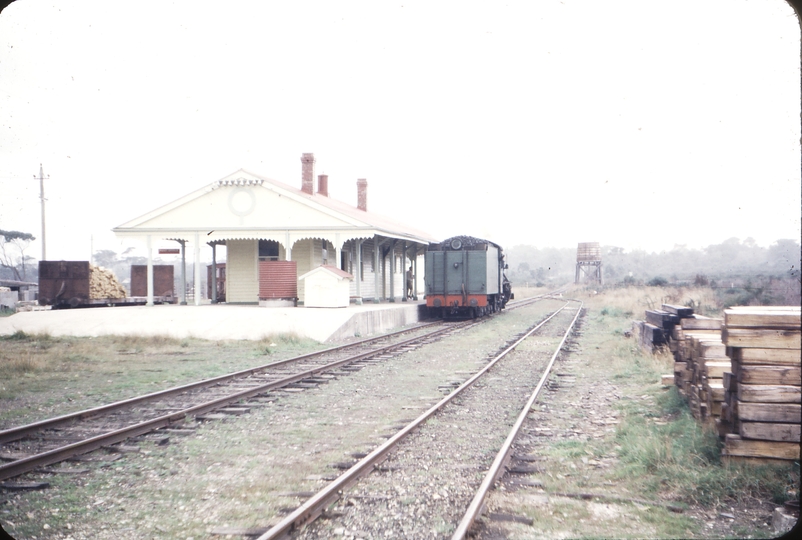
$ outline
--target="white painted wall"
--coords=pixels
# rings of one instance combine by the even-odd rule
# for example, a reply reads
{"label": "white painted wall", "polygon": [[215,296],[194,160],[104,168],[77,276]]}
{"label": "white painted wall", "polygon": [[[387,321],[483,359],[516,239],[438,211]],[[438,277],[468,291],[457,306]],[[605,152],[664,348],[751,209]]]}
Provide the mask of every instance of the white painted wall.
{"label": "white painted wall", "polygon": [[251,303],[258,303],[259,286],[258,281],[258,240],[227,240],[226,245],[227,251],[226,274],[226,301],[232,303],[246,302]]}
{"label": "white painted wall", "polygon": [[351,279],[343,279],[327,271],[319,271],[299,281],[305,283],[306,294],[304,305],[307,307],[348,307],[349,303],[349,288]]}

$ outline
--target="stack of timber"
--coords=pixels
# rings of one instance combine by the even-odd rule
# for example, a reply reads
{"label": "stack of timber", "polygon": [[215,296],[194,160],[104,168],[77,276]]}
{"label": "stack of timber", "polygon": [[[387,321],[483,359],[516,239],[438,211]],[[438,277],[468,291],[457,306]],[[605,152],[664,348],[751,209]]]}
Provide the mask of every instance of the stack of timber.
{"label": "stack of timber", "polygon": [[[726,354],[725,346],[721,340],[722,319],[714,319],[694,314],[691,307],[662,304],[660,310],[646,310],[646,321],[640,321],[636,323],[639,333],[639,342],[641,347],[652,352],[658,347],[667,346],[675,358],[673,379],[680,391],[687,399],[695,417],[701,420],[720,415],[722,404],[724,400],[723,376],[725,371],[730,371],[730,361]],[[671,375],[663,377],[670,380]]]}
{"label": "stack of timber", "polygon": [[[641,334],[640,345],[648,351],[665,344],[674,355],[674,383],[686,398],[695,417],[701,420],[720,415],[724,396],[723,378],[724,372],[730,370],[730,364],[721,336],[722,319],[714,319],[693,313],[693,308],[668,304],[663,304],[659,310],[646,310],[646,321],[639,323],[646,331]],[[661,341],[653,340],[656,335],[661,336]]]}
{"label": "stack of timber", "polygon": [[637,322],[640,330],[640,346],[650,351],[665,344],[674,355],[674,381],[680,392],[687,400],[694,417],[699,420],[716,422],[722,437],[727,431],[726,426],[720,426],[718,419],[722,413],[726,397],[724,383],[725,373],[732,372],[732,365],[722,338],[723,319],[716,319],[695,314],[692,308],[667,304],[663,304],[659,310],[646,310],[646,321]]}
{"label": "stack of timber", "polygon": [[125,289],[112,271],[102,267],[90,265],[89,294],[90,299],[119,298],[124,298],[128,295]]}
{"label": "stack of timber", "polygon": [[638,343],[641,348],[646,351],[652,353],[662,346],[667,344],[664,331],[661,327],[653,324],[647,321],[636,321],[633,326],[638,339]]}
{"label": "stack of timber", "polygon": [[675,358],[675,381],[680,391],[688,400],[690,408],[695,418],[705,420],[719,416],[724,399],[723,380],[724,373],[730,370],[730,360],[726,355],[726,350],[721,338],[722,319],[709,318],[697,315],[681,319],[672,332],[672,340],[676,341],[674,354]]}
{"label": "stack of timber", "polygon": [[801,325],[802,313],[798,306],[736,307],[726,310],[723,337],[733,368],[723,376],[725,397],[720,424],[727,431],[723,455],[728,460],[800,460],[800,424],[802,420],[800,355],[802,351]]}
{"label": "stack of timber", "polygon": [[673,329],[680,321],[682,317],[692,316],[693,312],[692,308],[663,304],[661,310],[646,310],[646,321],[637,321],[635,324],[639,338],[639,345],[644,349],[650,352],[654,352],[658,347],[667,346],[673,351],[670,338]]}

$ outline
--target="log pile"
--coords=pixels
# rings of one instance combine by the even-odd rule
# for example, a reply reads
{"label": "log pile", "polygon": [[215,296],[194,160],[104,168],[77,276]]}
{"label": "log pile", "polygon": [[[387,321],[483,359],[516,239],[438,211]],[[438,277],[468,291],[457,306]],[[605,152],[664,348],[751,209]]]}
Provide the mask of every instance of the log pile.
{"label": "log pile", "polygon": [[800,424],[802,417],[800,356],[802,352],[801,324],[802,314],[799,307],[772,306],[768,307],[738,307],[725,310],[725,324],[722,332],[727,354],[732,360],[732,369],[723,375],[724,401],[719,430],[726,432],[723,453],[727,460],[760,459],[800,460]]}
{"label": "log pile", "polygon": [[128,295],[125,289],[111,270],[90,264],[90,299],[117,298],[124,298]]}

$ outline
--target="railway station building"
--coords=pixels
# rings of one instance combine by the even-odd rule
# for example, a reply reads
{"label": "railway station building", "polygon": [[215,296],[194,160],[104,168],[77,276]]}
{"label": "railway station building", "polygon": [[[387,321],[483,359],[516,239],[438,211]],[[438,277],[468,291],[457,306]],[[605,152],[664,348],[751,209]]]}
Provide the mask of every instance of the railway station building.
{"label": "railway station building", "polygon": [[[148,304],[153,303],[153,284],[152,257],[154,246],[166,240],[178,242],[185,257],[188,248],[194,252],[195,284],[201,284],[201,249],[212,249],[212,275],[217,275],[217,246],[224,245],[226,249],[225,274],[225,302],[237,304],[285,305],[305,305],[306,280],[298,278],[323,265],[350,280],[350,301],[359,304],[365,301],[407,301],[405,271],[411,266],[416,277],[413,295],[418,296],[423,269],[422,257],[428,244],[438,241],[427,234],[367,210],[367,180],[357,180],[357,207],[329,198],[327,175],[319,175],[316,193],[314,189],[314,154],[302,154],[300,189],[242,169],[174,201],[112,229],[118,237],[139,239],[145,244],[148,257]],[[195,304],[200,304],[200,288],[196,286]],[[212,287],[212,302],[216,301],[216,287]]]}

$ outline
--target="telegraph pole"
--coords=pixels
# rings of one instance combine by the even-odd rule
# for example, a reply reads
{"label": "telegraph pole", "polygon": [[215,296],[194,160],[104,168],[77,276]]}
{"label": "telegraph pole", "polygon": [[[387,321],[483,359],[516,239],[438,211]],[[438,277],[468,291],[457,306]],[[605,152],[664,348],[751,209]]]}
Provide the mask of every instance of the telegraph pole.
{"label": "telegraph pole", "polygon": [[[39,176],[40,188],[41,210],[41,227],[42,251],[42,255],[41,260],[46,260],[46,245],[45,222],[45,207],[44,184],[44,177],[42,165],[40,162],[40,171]],[[35,174],[33,178],[36,178]],[[48,177],[49,180],[49,174]]]}

